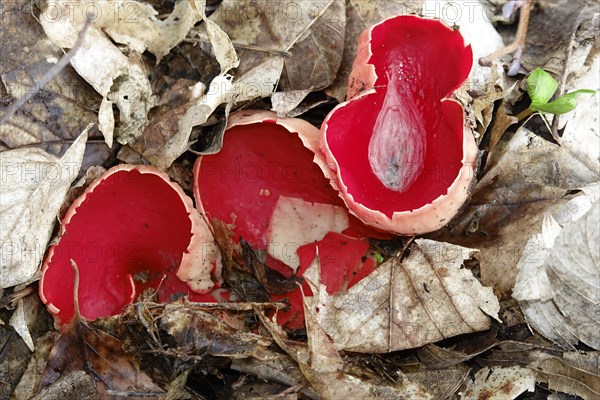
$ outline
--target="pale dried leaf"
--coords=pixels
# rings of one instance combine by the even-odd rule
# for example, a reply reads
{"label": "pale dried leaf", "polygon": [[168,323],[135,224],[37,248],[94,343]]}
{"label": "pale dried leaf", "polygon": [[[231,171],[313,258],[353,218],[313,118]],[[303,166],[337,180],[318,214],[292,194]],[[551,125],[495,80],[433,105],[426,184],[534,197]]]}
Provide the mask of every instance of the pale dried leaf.
{"label": "pale dried leaf", "polygon": [[[501,75],[493,70],[492,74],[488,79],[488,85],[485,86],[482,91],[477,91],[473,92],[475,97],[473,101],[473,111],[475,119],[482,127],[479,133],[484,134],[492,121],[494,114],[494,103],[498,100],[502,99],[514,92],[517,84],[516,82],[506,90],[502,90],[502,75]],[[502,129],[495,129],[500,132],[494,135],[492,132],[492,137],[496,136],[499,140],[503,132]],[[503,104],[501,106],[504,110],[504,116],[507,117]],[[494,143],[494,146],[489,145],[489,148],[493,148],[496,143]]]}
{"label": "pale dried leaf", "polygon": [[0,168],[3,193],[0,199],[0,241],[3,245],[0,260],[0,288],[11,287],[28,281],[38,270],[53,229],[56,217],[72,182],[77,176],[81,165],[86,143],[88,130],[86,129],[60,159],[50,155],[39,149],[25,148],[7,151],[0,153]]}
{"label": "pale dried leaf", "polygon": [[[288,90],[321,89],[331,84],[335,78],[341,61],[344,39],[345,16],[343,0],[320,0],[308,2],[280,3],[264,0],[225,0],[210,18],[225,31],[237,47],[241,62],[238,71],[241,76],[246,75],[247,71],[270,65],[269,60],[276,59],[286,56],[282,61],[285,65],[281,81],[281,89]],[[263,86],[261,77],[252,83]],[[311,59],[311,68],[307,68],[306,59]]]}
{"label": "pale dried leaf", "polygon": [[[71,61],[72,67],[99,93],[104,97],[108,94],[115,78],[128,70],[128,58],[115,47],[101,30],[92,25],[88,30],[78,51]],[[74,18],[70,19],[69,7],[72,5],[57,1],[50,1],[40,15],[40,23],[49,39],[57,46],[61,48],[71,48],[76,42],[80,32],[85,24],[85,13],[81,12],[74,14]]]}
{"label": "pale dried leaf", "polygon": [[584,64],[589,55],[594,52],[594,46],[600,31],[600,26],[597,22],[598,15],[597,0],[581,0],[577,2],[561,1],[553,1],[544,3],[543,11],[535,9],[531,14],[527,36],[527,50],[523,52],[521,59],[522,70],[531,71],[537,67],[559,76],[565,70],[565,59],[569,58],[566,73],[570,74],[579,70]]}
{"label": "pale dried leaf", "polygon": [[273,93],[272,98],[272,111],[277,112],[278,116],[287,117],[294,109],[300,105],[300,104],[310,92],[310,90],[297,90],[299,91],[292,90],[294,91],[277,92]]}
{"label": "pale dried leaf", "polygon": [[434,399],[452,399],[454,395],[464,383],[469,376],[470,368],[462,364],[452,368],[446,368],[442,370],[436,370],[424,369],[417,372],[404,373],[404,377],[410,381],[421,384],[431,394]]}
{"label": "pale dried leaf", "polygon": [[568,353],[564,353],[562,358],[549,355],[545,353],[540,354],[537,359],[528,366],[536,372],[538,382],[546,383],[550,389],[580,397],[586,400],[590,400],[600,398],[600,356],[598,352],[572,352]]}
{"label": "pale dried leaf", "polygon": [[[158,19],[158,13],[151,5],[133,0],[121,3],[99,2],[94,4],[100,9],[101,15],[94,23],[111,37],[115,42],[125,44],[141,55],[146,49],[155,55],[158,62],[186,37],[191,28],[201,19],[194,11],[194,4],[203,6],[200,1],[181,0],[177,1],[171,14],[166,19]],[[80,3],[75,6],[75,12],[83,13],[82,8],[86,5]]]}
{"label": "pale dried leaf", "polygon": [[[102,30],[101,21],[114,14],[109,10],[113,3],[101,2],[96,6],[105,6],[109,8],[98,21],[100,25],[92,24],[87,31],[81,46],[71,60],[71,64],[81,77],[89,83],[99,94],[116,104],[120,112],[120,123],[116,133],[117,139],[120,143],[126,144],[141,134],[143,126],[147,123],[147,113],[154,105],[155,99],[147,75],[138,54],[133,51],[130,58],[126,57],[112,42]],[[86,10],[85,3],[76,3],[53,1],[49,1],[40,16],[40,22],[46,34],[55,45],[62,48],[69,48],[73,46],[85,24]],[[104,115],[103,130],[111,129],[106,124],[109,120]],[[77,8],[79,12],[73,12],[72,7]]]}
{"label": "pale dried leaf", "polygon": [[507,368],[484,368],[478,371],[475,375],[475,379],[469,383],[464,393],[462,393],[461,398],[467,400],[496,399],[504,399],[508,400],[517,398],[518,396],[526,391],[535,392],[535,377],[533,372],[529,369],[516,366]]}
{"label": "pale dried leaf", "polygon": [[[598,181],[597,175],[565,149],[548,141],[522,126],[507,142],[501,141],[489,156],[483,176],[474,189],[472,197],[464,212],[457,216],[447,227],[431,235],[437,240],[459,244],[468,247],[477,247],[480,251],[476,257],[480,262],[481,280],[484,285],[494,287],[495,292],[502,298],[508,298],[514,286],[517,273],[516,265],[522,256],[535,257],[540,247],[526,246],[530,238],[540,231],[545,214],[549,213],[553,215],[570,199],[566,194],[570,191]],[[587,146],[587,142],[580,142],[579,146]]]}
{"label": "pale dried leaf", "polygon": [[284,61],[283,57],[268,58],[247,71],[238,75],[234,83],[233,92],[235,94],[234,101],[239,102],[246,101],[258,98],[267,97],[271,95],[275,89],[277,85],[284,66]]}
{"label": "pale dried leaf", "polygon": [[455,367],[459,365],[465,366],[464,362],[472,359],[498,345],[497,330],[493,328],[482,333],[469,335],[463,339],[453,343],[448,347],[439,346],[435,344],[429,344],[422,347],[417,350],[418,359],[429,369],[442,369],[447,370],[451,367]]}
{"label": "pale dried leaf", "polygon": [[103,398],[99,393],[95,385],[94,379],[83,370],[79,370],[66,375],[61,375],[59,379],[50,386],[38,391],[36,395],[29,400],[78,400],[82,399],[91,400],[102,400]]}
{"label": "pale dried leaf", "polygon": [[49,331],[35,341],[35,350],[23,375],[15,387],[11,398],[15,400],[29,400],[36,394],[40,382],[41,374],[46,364],[50,352],[59,334],[55,331]]}
{"label": "pale dried leaf", "polygon": [[481,285],[468,269],[461,268],[463,261],[471,257],[475,250],[419,238],[411,249],[410,256],[401,262],[395,257],[378,267],[375,271],[344,293],[329,296],[323,286],[318,283],[319,274],[311,266],[304,275],[311,286],[314,296],[305,298],[305,302],[320,310],[317,316],[320,325],[334,341],[336,348],[360,352],[387,352],[413,348],[454,336],[488,329],[490,325],[489,315],[498,319],[499,304],[491,289]]}
{"label": "pale dried leaf", "polygon": [[[276,343],[297,362],[304,376],[321,398],[325,400],[336,400],[341,398],[370,400],[407,398],[432,399],[432,397],[422,385],[406,380],[401,385],[387,386],[374,384],[358,378],[343,371],[343,360],[329,337],[320,327],[316,319],[316,310],[305,303],[305,312],[308,340],[308,344],[286,340],[279,331],[279,327],[261,314],[261,320],[274,338]],[[318,271],[318,257],[313,264]]]}
{"label": "pale dried leaf", "polygon": [[600,178],[600,125],[599,121],[600,99],[600,78],[598,72],[600,69],[600,55],[596,55],[590,64],[589,69],[571,84],[569,91],[577,89],[589,89],[596,90],[596,93],[592,95],[579,96],[577,100],[577,107],[570,113],[561,117],[561,123],[566,122],[562,136],[561,145],[565,148],[591,170]]}
{"label": "pale dried leaf", "polygon": [[563,315],[568,319],[569,323],[574,329],[576,336],[583,342],[596,349],[600,349],[600,338],[597,334],[600,330],[599,310],[600,302],[600,238],[598,230],[600,223],[600,203],[596,202],[588,212],[578,221],[566,226],[557,238],[553,248],[547,260],[547,272],[555,295],[554,302]]}
{"label": "pale dried leaf", "polygon": [[193,127],[205,123],[219,105],[229,101],[231,98],[235,97],[236,89],[232,84],[230,76],[225,76],[219,75],[213,79],[209,88],[205,95],[198,99],[198,101],[186,111],[184,115],[178,120],[178,132],[170,138],[163,148],[157,149],[153,154],[146,157],[153,165],[164,170],[171,166],[174,161],[187,150],[190,144],[189,139]]}
{"label": "pale dried leaf", "polygon": [[556,212],[556,218],[549,214],[545,214],[542,226],[542,231],[533,235],[525,246],[525,250],[517,266],[519,270],[512,296],[518,301],[535,300],[546,301],[552,299],[553,293],[546,269],[546,260],[563,225],[576,221],[592,208],[593,203],[600,198],[600,184],[594,184],[581,189],[583,194],[572,199]]}
{"label": "pale dried leaf", "polygon": [[504,101],[502,102],[498,108],[490,134],[490,139],[487,148],[489,151],[493,151],[500,140],[506,132],[510,126],[514,125],[518,122],[518,118],[509,114],[508,116]]}
{"label": "pale dried leaf", "polygon": [[104,136],[106,144],[111,148],[113,143],[114,127],[115,122],[114,118],[114,114],[112,108],[113,103],[105,98],[103,98],[98,111],[98,122],[100,130]]}
{"label": "pale dried leaf", "polygon": [[[29,2],[3,2],[0,7],[2,15],[7,17],[0,23],[1,31],[0,52],[2,60],[0,64],[0,91],[3,101],[0,107],[2,113],[24,96],[34,94],[32,98],[20,107],[7,122],[0,125],[0,149],[34,145],[54,155],[61,156],[85,128],[88,124],[96,121],[99,98],[96,92],[84,82],[72,68],[65,68],[49,82],[48,75],[65,52],[50,41],[40,25],[38,7]],[[92,128],[84,157],[82,168],[105,162],[111,150],[98,140],[101,136],[98,131]]]}
{"label": "pale dried leaf", "polygon": [[[186,0],[177,1],[172,13],[166,18],[158,19],[158,13],[151,5],[138,1],[132,0],[125,2],[107,2],[72,1],[68,2],[52,1],[48,4],[47,13],[42,14],[42,24],[56,23],[58,18],[63,22],[63,11],[68,11],[72,21],[77,23],[84,19],[87,13],[91,13],[94,26],[110,36],[116,43],[125,44],[132,50],[140,54],[147,50],[154,54],[158,62],[185,38],[191,28],[200,20],[201,16],[194,12],[194,5],[192,1]],[[63,32],[74,33],[62,26]],[[201,1],[197,1],[196,5],[201,5]]]}
{"label": "pale dried leaf", "polygon": [[[600,302],[600,240],[598,236],[597,227],[600,222],[600,204],[595,197],[595,189],[591,188],[590,192],[595,203],[590,205],[590,197],[584,194],[568,202],[559,213],[564,229],[551,217],[547,216],[541,234],[536,234],[530,240],[539,251],[535,252],[525,252],[519,263],[519,273],[513,296],[518,300],[528,323],[544,336],[565,348],[572,349],[579,340],[596,349],[600,348],[600,342],[596,335],[600,326],[598,319],[598,306]],[[584,215],[579,219],[572,219],[580,215],[583,211]]]}
{"label": "pale dried leaf", "polygon": [[221,74],[227,73],[230,69],[238,67],[240,62],[234,47],[228,35],[214,22],[206,17],[205,12],[206,0],[199,1],[196,1],[196,11],[199,12],[206,25],[207,34],[211,43],[214,54],[221,68]]}
{"label": "pale dried leaf", "polygon": [[[545,230],[547,239],[545,241],[542,233],[535,234],[527,243],[522,257],[517,265],[518,271],[515,286],[513,290],[513,298],[519,301],[536,300],[546,301],[551,299],[553,295],[550,283],[546,272],[545,261],[553,244],[548,245],[551,236],[555,239],[557,234],[555,221],[550,215],[546,215],[544,221]],[[548,232],[550,229],[555,233],[552,235]],[[547,227],[552,225],[552,229]],[[560,225],[557,230],[560,231]]]}
{"label": "pale dried leaf", "polygon": [[26,312],[26,308],[25,299],[20,299],[17,304],[17,307],[13,313],[9,321],[9,325],[12,326],[19,335],[23,340],[29,349],[32,353],[35,350],[33,340],[29,331],[28,324],[28,315],[32,315]]}
{"label": "pale dried leaf", "polygon": [[[344,362],[338,351],[330,338],[320,326],[316,316],[316,309],[310,308],[304,303],[305,318],[308,340],[308,345],[310,364],[313,372],[317,374],[324,373],[335,374],[343,370]],[[312,263],[319,263],[318,256]]]}
{"label": "pale dried leaf", "polygon": [[243,373],[255,376],[259,379],[268,382],[276,382],[288,386],[296,386],[303,387],[298,391],[313,399],[318,399],[318,395],[314,391],[304,377],[298,366],[291,357],[286,354],[277,353],[273,351],[267,350],[265,359],[258,360],[253,358],[239,359],[232,360],[231,369]]}

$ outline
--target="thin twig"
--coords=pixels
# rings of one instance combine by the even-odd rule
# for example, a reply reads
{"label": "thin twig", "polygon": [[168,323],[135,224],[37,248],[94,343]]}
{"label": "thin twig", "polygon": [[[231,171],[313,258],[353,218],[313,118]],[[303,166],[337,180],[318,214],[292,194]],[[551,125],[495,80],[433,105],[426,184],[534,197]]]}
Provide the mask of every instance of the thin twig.
{"label": "thin twig", "polygon": [[5,111],[0,119],[0,125],[4,124],[13,116],[15,112],[34,96],[38,92],[39,88],[43,87],[60,73],[77,53],[83,43],[85,35],[92,22],[91,18],[87,18],[85,24],[79,34],[77,40],[71,49],[51,68],[46,73],[39,82],[36,90],[30,92],[21,97],[18,101],[15,102]]}
{"label": "thin twig", "polygon": [[[567,82],[568,77],[570,72],[569,69],[569,63],[571,59],[573,53],[575,40],[576,40],[577,27],[575,26],[572,33],[569,45],[567,49],[563,65],[563,70],[560,83],[556,94],[556,98],[560,98],[565,94]],[[558,136],[558,128],[560,121],[560,115],[556,114],[553,117],[551,127],[553,136]]]}
{"label": "thin twig", "polygon": [[[519,18],[519,22],[515,38],[511,44],[485,57],[479,58],[479,64],[483,66],[490,66],[494,60],[507,54],[515,53],[515,61],[512,63],[519,62],[520,58],[525,47],[525,42],[529,24],[531,10],[533,5],[533,0],[527,0],[525,4],[521,8],[521,13]],[[513,70],[514,65],[510,67]]]}

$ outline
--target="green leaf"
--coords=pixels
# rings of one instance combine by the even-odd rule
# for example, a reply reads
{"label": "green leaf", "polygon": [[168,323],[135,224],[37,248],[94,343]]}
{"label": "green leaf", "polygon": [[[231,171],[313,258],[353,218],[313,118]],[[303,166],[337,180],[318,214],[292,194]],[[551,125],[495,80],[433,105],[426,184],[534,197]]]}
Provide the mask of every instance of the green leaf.
{"label": "green leaf", "polygon": [[549,73],[538,67],[528,76],[527,81],[528,85],[527,92],[533,103],[544,104],[548,102],[555,92],[558,86],[557,82]]}
{"label": "green leaf", "polygon": [[383,256],[379,253],[375,252],[377,253],[374,253],[374,257],[378,265],[382,263],[384,260]]}
{"label": "green leaf", "polygon": [[582,89],[574,92],[569,93],[562,96],[558,99],[550,103],[539,104],[539,103],[532,102],[531,106],[531,110],[545,112],[553,114],[558,115],[564,114],[569,112],[576,108],[576,96],[580,94],[593,94],[596,92],[593,90],[586,89]]}

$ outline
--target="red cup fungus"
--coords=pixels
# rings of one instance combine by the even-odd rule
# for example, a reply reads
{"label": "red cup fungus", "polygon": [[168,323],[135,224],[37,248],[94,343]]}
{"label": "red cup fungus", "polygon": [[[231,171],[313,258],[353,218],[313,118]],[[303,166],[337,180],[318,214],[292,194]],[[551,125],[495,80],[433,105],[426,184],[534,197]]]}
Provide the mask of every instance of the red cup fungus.
{"label": "red cup fungus", "polygon": [[176,183],[170,181],[167,175],[149,166],[119,165],[110,169],[90,185],[84,193],[71,205],[62,221],[61,235],[58,243],[50,247],[42,267],[40,286],[40,297],[54,316],[58,326],[65,326],[74,316],[73,288],[74,274],[69,260],[74,260],[78,268],[80,279],[78,297],[81,315],[89,320],[118,314],[146,288],[158,289],[159,301],[170,301],[181,295],[188,295],[192,301],[216,301],[208,292],[215,286],[212,275],[217,253],[211,233],[190,199]]}
{"label": "red cup fungus", "polygon": [[[369,236],[382,237],[380,232],[368,227],[349,214],[338,194],[332,187],[317,163],[324,162],[319,152],[319,130],[303,120],[282,118],[271,112],[250,110],[231,114],[223,140],[223,146],[220,153],[198,157],[194,169],[194,194],[198,209],[206,215],[209,221],[214,218],[233,225],[234,241],[245,240],[256,250],[266,251],[266,265],[287,277],[294,275],[300,277],[314,259],[317,246],[322,260],[322,281],[333,293],[356,282],[356,278],[373,270],[374,263],[371,257],[367,257],[370,246],[365,237]],[[278,323],[292,330],[304,326],[301,290],[296,290],[284,295],[270,294],[272,300],[289,299],[291,311],[278,314]],[[310,288],[304,283],[305,294],[310,294]]]}
{"label": "red cup fungus", "polygon": [[357,54],[349,80],[348,101],[339,105],[328,115],[321,128],[321,148],[327,162],[320,163],[352,213],[368,224],[394,233],[411,235],[431,232],[447,224],[467,199],[476,164],[477,149],[471,129],[466,125],[463,109],[458,102],[448,98],[469,76],[473,59],[471,47],[466,45],[460,33],[439,21],[413,16],[397,16],[386,20],[365,30],[360,36]]}

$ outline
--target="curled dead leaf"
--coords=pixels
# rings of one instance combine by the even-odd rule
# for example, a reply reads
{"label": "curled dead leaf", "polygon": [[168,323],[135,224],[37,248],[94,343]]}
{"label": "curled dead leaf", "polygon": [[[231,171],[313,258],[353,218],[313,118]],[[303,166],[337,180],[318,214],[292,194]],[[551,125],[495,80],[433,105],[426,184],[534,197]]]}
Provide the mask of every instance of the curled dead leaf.
{"label": "curled dead leaf", "polygon": [[323,286],[318,283],[320,274],[318,266],[313,265],[304,274],[305,279],[310,283],[314,296],[305,298],[305,306],[319,310],[316,317],[322,328],[334,341],[336,348],[360,352],[387,352],[413,348],[461,334],[485,330],[490,326],[490,316],[496,319],[500,306],[491,289],[481,285],[468,269],[461,268],[463,261],[471,257],[475,250],[424,239],[416,239],[408,257],[401,261],[396,257],[387,261],[345,293],[329,296]]}
{"label": "curled dead leaf", "polygon": [[0,162],[1,178],[3,191],[0,203],[0,240],[2,244],[2,257],[0,257],[0,288],[5,288],[24,283],[32,279],[39,268],[52,232],[58,213],[73,180],[77,177],[81,165],[86,144],[88,127],[60,159],[36,148],[24,148],[0,152]]}

